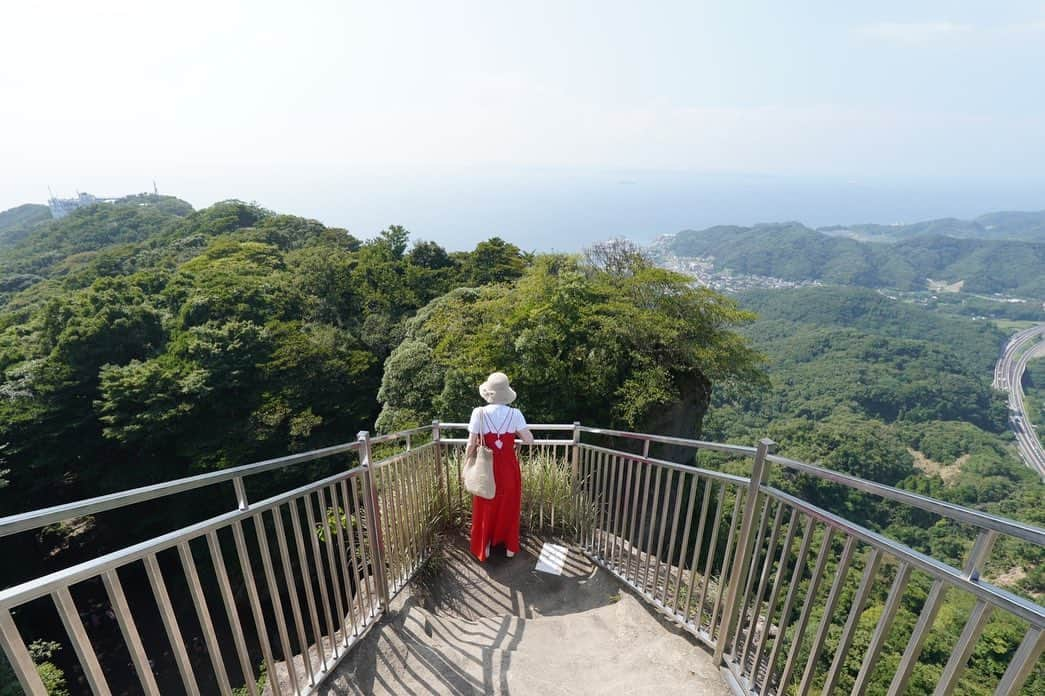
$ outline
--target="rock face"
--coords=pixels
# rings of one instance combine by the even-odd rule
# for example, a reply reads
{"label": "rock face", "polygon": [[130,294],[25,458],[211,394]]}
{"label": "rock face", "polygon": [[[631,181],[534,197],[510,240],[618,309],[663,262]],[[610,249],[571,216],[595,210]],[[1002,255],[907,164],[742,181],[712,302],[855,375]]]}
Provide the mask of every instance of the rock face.
{"label": "rock face", "polygon": [[[699,438],[703,419],[710,405],[712,384],[700,373],[691,376],[679,385],[681,394],[678,400],[658,411],[640,428],[640,432],[660,434],[683,438]],[[653,445],[651,449],[651,456],[673,462],[690,463],[695,452],[692,448],[667,445]]]}
{"label": "rock face", "polygon": [[707,651],[689,636],[658,618],[609,576],[572,550],[561,577],[534,571],[540,541],[530,539],[516,558],[506,559],[499,551],[483,566],[470,558],[463,540],[457,539],[394,601],[390,613],[349,654],[318,692],[327,696],[351,694],[509,694],[515,695],[660,694],[682,693],[724,696],[731,693]]}

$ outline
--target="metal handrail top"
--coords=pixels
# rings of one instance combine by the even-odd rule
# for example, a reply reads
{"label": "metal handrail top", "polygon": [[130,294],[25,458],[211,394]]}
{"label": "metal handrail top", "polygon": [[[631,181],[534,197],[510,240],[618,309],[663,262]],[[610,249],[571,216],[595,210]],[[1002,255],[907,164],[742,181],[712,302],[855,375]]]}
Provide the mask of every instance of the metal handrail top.
{"label": "metal handrail top", "polygon": [[371,445],[380,444],[405,438],[412,435],[434,430],[434,425],[426,425],[382,435],[377,435],[370,438]]}
{"label": "metal handrail top", "polygon": [[628,460],[672,470],[695,474],[705,478],[730,483],[738,486],[750,484],[750,478],[702,468],[689,464],[683,464],[646,456],[615,450],[586,443],[581,443],[580,447],[586,450],[624,458]]}
{"label": "metal handrail top", "polygon": [[[0,538],[89,514],[110,510],[190,490],[360,449],[361,443],[357,440],[325,448],[271,459],[227,469],[174,480],[0,518]],[[775,464],[868,493],[907,504],[959,522],[994,531],[1045,547],[1045,529],[956,505],[777,455],[770,455],[766,458]],[[575,431],[574,438],[584,433],[701,449],[707,449],[745,456],[754,456],[757,448],[691,439],[585,426],[574,424],[532,424],[527,427],[535,431],[560,432]],[[378,436],[370,440],[371,444],[394,441],[414,434],[441,429],[467,429],[468,423],[437,423]],[[571,445],[573,440],[547,439],[536,441],[538,445]],[[440,437],[439,441],[448,444],[463,444],[467,440]]]}
{"label": "metal handrail top", "polygon": [[687,438],[655,435],[610,429],[592,427],[588,426],[580,426],[580,432],[625,438],[699,449],[706,449],[745,456],[754,457],[757,451],[755,447],[712,442]]}
{"label": "metal handrail top", "polygon": [[71,585],[97,576],[106,570],[117,568],[173,547],[234,523],[252,518],[296,498],[339,481],[359,475],[359,470],[349,470],[324,478],[251,504],[247,509],[230,511],[123,548],[5,589],[0,590],[0,608],[9,608],[44,596],[59,587]]}
{"label": "metal handrail top", "polygon": [[767,460],[787,468],[868,493],[916,507],[962,523],[968,524],[984,529],[993,530],[1041,546],[1045,546],[1045,529],[1006,518],[992,515],[886,485],[870,481],[818,466],[776,455],[768,455]]}
{"label": "metal handrail top", "polygon": [[[517,440],[517,444],[521,447],[558,446],[570,446],[574,444],[573,440],[561,439],[538,439],[530,444],[522,443]],[[441,438],[440,443],[448,445],[467,445],[470,439],[466,438]]]}
{"label": "metal handrail top", "polygon": [[[527,424],[527,429],[534,431],[573,431],[574,425],[570,424]],[[442,429],[464,430],[469,427],[469,423],[465,422],[444,423],[440,421],[439,426]]]}
{"label": "metal handrail top", "polygon": [[1045,628],[1045,607],[982,580],[974,580],[948,564],[913,549],[904,544],[867,529],[838,515],[825,510],[792,495],[768,486],[760,486],[763,492],[820,521],[857,538],[875,548],[883,549],[901,561],[910,563],[935,579],[943,579],[952,585],[1028,621],[1037,628]]}
{"label": "metal handrail top", "polygon": [[145,486],[8,516],[0,518],[0,537],[51,525],[62,521],[126,506],[281,468],[359,449],[360,444],[357,440],[316,450],[275,458],[227,469]]}

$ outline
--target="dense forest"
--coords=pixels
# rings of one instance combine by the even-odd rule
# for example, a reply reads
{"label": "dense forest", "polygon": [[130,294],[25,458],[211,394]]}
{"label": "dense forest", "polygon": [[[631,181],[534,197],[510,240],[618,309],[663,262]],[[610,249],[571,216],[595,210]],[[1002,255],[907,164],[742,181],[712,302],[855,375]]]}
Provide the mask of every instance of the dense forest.
{"label": "dense forest", "polygon": [[[365,243],[343,230],[231,200],[199,211],[174,198],[143,195],[77,210],[63,220],[31,224],[31,231],[0,251],[0,375],[0,514],[9,514],[354,439],[357,430],[464,418],[476,401],[475,386],[491,371],[508,367],[532,417],[652,429],[675,428],[678,435],[697,435],[715,385],[760,379],[759,356],[731,328],[754,318],[720,295],[690,287],[686,278],[656,268],[629,247],[607,246],[583,259],[531,255],[495,237],[469,251],[449,253],[435,242],[410,241],[407,230],[393,225]],[[4,586],[203,518],[221,509],[216,492],[193,495],[192,505],[141,506],[5,539]],[[49,681],[60,685],[72,655],[53,657],[58,647],[44,640],[32,649]],[[470,327],[452,341],[429,342],[428,335],[457,322]],[[276,471],[251,498],[292,487]]]}
{"label": "dense forest", "polygon": [[1045,265],[1045,240],[1036,236],[1036,241],[960,238],[938,234],[905,238],[893,244],[864,242],[814,231],[796,222],[746,227],[725,226],[679,232],[663,244],[663,251],[679,256],[715,257],[716,264],[735,272],[780,278],[792,281],[820,281],[825,283],[906,290],[925,289],[927,279],[960,284],[965,292],[1003,293],[1045,300],[1045,276],[1040,272]]}
{"label": "dense forest", "polygon": [[[689,288],[684,278],[655,268],[634,255],[588,262],[556,257],[534,258],[497,237],[481,243],[471,252],[448,253],[434,242],[410,242],[407,231],[394,225],[365,243],[345,231],[233,201],[195,212],[178,199],[139,195],[112,205],[94,205],[39,228],[0,256],[0,272],[24,284],[4,294],[0,314],[0,432],[8,486],[0,492],[0,509],[7,512],[53,504],[349,439],[379,416],[378,390],[386,374],[384,424],[391,427],[464,414],[483,375],[504,364],[514,364],[513,376],[532,396],[536,417],[579,418],[638,427],[668,402],[682,401],[695,406],[679,432],[696,433],[714,381],[744,378],[759,359],[727,329],[751,317],[717,294]],[[503,327],[488,334],[484,353],[458,351],[443,355],[441,365],[455,364],[441,377],[457,395],[404,410],[395,404],[397,367],[417,359],[418,321],[408,321],[418,310],[457,287],[484,299],[464,312],[479,322]],[[425,309],[428,318],[449,307],[446,300]]]}
{"label": "dense forest", "polygon": [[[1005,336],[990,323],[943,316],[886,299],[874,292],[853,288],[807,288],[789,291],[749,293],[741,297],[742,305],[760,313],[760,319],[741,330],[767,356],[771,389],[732,393],[728,388],[718,391],[705,426],[709,437],[744,442],[768,435],[779,442],[784,453],[869,479],[909,488],[963,505],[979,507],[1042,526],[1045,514],[1039,507],[1045,487],[1017,458],[1008,429],[1005,395],[991,389],[992,365]],[[1019,586],[1028,594],[1045,594],[1045,557],[1026,557]],[[923,532],[896,528],[900,539],[949,559],[945,546],[955,540],[932,539]],[[887,506],[876,520],[885,529],[892,523]]]}
{"label": "dense forest", "polygon": [[[1045,525],[1045,484],[1017,458],[1007,428],[1004,396],[990,388],[993,364],[1005,335],[988,322],[977,322],[894,301],[867,289],[835,287],[747,293],[740,297],[741,305],[758,313],[760,319],[741,330],[768,357],[769,389],[733,393],[727,388],[717,392],[705,428],[710,439],[749,442],[768,435],[785,455],[916,492],[1041,526]],[[774,470],[773,484],[959,567],[973,540],[968,530],[932,515],[923,514],[802,475],[790,475]],[[1045,595],[1045,555],[1040,548],[1007,541],[996,546],[985,572],[990,581],[1038,601]],[[931,693],[972,604],[970,596],[951,593],[916,670],[910,693]],[[961,693],[990,694],[1022,629],[1020,622],[997,617],[987,627],[984,644],[974,654]],[[916,577],[911,597],[906,596],[882,661],[895,666],[930,586],[927,577]],[[866,644],[886,598],[882,587],[862,616],[854,650]],[[883,667],[868,693],[885,693],[891,673]],[[1045,675],[1039,671],[1025,689],[1036,694],[1045,686]],[[715,455],[705,457],[707,465],[733,466]],[[844,693],[852,675],[839,682]]]}
{"label": "dense forest", "polygon": [[[493,369],[508,369],[530,420],[587,423],[750,444],[767,435],[780,443],[781,453],[875,480],[1042,525],[1045,488],[1013,455],[1003,396],[990,389],[991,369],[1006,335],[990,323],[897,301],[871,290],[841,286],[749,293],[734,300],[690,285],[688,279],[658,268],[629,244],[601,244],[581,256],[535,255],[494,237],[465,252],[452,252],[392,225],[367,242],[321,223],[230,200],[198,211],[176,198],[145,195],[81,209],[59,221],[43,220],[35,208],[9,210],[0,229],[0,515],[350,440],[360,428],[391,430],[439,419],[461,420],[475,401],[475,385]],[[134,511],[10,538],[0,582],[5,585],[176,526],[213,508],[203,495],[196,505]],[[954,564],[971,541],[965,531],[812,480],[776,473],[774,483]],[[751,265],[786,263],[797,274],[815,273],[854,285],[891,266],[876,246],[791,229],[776,261],[749,230],[730,228],[721,233]],[[1024,595],[1039,598],[1045,593],[1045,559],[1037,548],[1001,543],[993,554],[987,577]],[[989,626],[986,653],[974,655],[969,684],[992,684],[1011,651],[1019,627],[1000,619]],[[955,597],[918,670],[918,688],[931,686],[966,615],[965,598]],[[43,642],[33,650],[57,693],[63,693],[55,646]],[[915,621],[921,586],[900,614],[901,626]],[[896,272],[913,286],[921,276],[907,260]],[[888,645],[884,661],[897,659],[903,645]],[[709,456],[703,463],[729,469],[733,463]],[[876,606],[865,617],[873,628]]]}

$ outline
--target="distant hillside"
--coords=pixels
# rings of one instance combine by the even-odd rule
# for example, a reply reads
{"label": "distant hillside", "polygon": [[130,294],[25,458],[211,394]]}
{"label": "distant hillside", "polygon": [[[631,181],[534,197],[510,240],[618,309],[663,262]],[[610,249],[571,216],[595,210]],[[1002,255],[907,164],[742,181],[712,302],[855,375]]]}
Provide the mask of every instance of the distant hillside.
{"label": "distant hillside", "polygon": [[[124,198],[112,203],[102,203],[78,209],[60,220],[52,220],[47,206],[22,206],[2,215],[29,208],[36,210],[42,208],[48,217],[31,225],[17,228],[7,244],[0,243],[0,292],[23,289],[37,280],[55,275],[65,275],[92,262],[99,251],[118,245],[140,242],[156,235],[193,211],[190,204],[171,196],[143,194]],[[32,219],[32,214],[22,214],[22,219]]]}
{"label": "distant hillside", "polygon": [[945,218],[906,224],[891,225],[869,224],[839,225],[820,228],[816,231],[832,236],[839,236],[865,241],[895,242],[923,236],[945,236],[978,239],[1026,241],[1045,244],[1045,211],[1027,212],[1004,211],[985,214],[972,220]]}
{"label": "distant hillside", "polygon": [[717,265],[739,273],[774,277],[792,281],[817,280],[825,283],[906,290],[926,289],[927,279],[960,284],[965,292],[1003,293],[1038,298],[1045,298],[1045,244],[1019,241],[958,238],[951,236],[918,236],[893,244],[863,242],[848,238],[828,235],[795,222],[744,227],[713,227],[702,231],[684,230],[662,244],[661,251],[681,256],[714,256]]}
{"label": "distant hillside", "polygon": [[26,236],[33,226],[52,219],[50,211],[46,205],[32,204],[26,204],[4,211],[0,212],[0,248],[13,245]]}
{"label": "distant hillside", "polygon": [[824,235],[797,223],[780,223],[749,227],[714,227],[702,231],[686,230],[677,234],[668,245],[668,250],[679,256],[713,256],[718,264],[739,273],[769,276],[791,280],[818,280],[826,283],[872,287],[888,286],[904,289],[913,289],[921,286],[924,278],[906,260],[891,253],[889,247],[858,242],[854,240]]}
{"label": "distant hillside", "polygon": [[805,324],[820,328],[851,329],[884,337],[928,341],[943,347],[960,347],[960,358],[973,374],[989,375],[1006,336],[990,322],[977,322],[945,316],[914,305],[896,301],[872,290],[857,288],[823,288],[796,289],[788,291],[748,291],[737,296],[741,304],[759,315],[757,342],[765,343],[773,341],[774,323]]}
{"label": "distant hillside", "polygon": [[[818,287],[742,293],[737,298],[744,308],[756,311],[760,317],[742,331],[767,358],[770,388],[716,390],[703,436],[712,440],[745,443],[768,437],[778,442],[782,454],[955,503],[1041,525],[1044,486],[1012,451],[1005,396],[991,388],[994,361],[1005,336],[992,323],[945,315],[859,288]],[[954,527],[943,529],[934,518],[914,519],[906,512],[807,479],[771,471],[774,483],[813,499],[830,510],[861,519],[863,524],[959,566],[972,540]],[[1045,592],[1044,565],[1039,552],[1009,554],[999,549],[985,572],[989,578],[1026,595]],[[1026,574],[1013,582],[1003,578],[1015,566]],[[958,636],[964,619],[945,631]],[[904,625],[913,625],[918,615],[912,611]],[[968,688],[964,693],[992,693]]]}

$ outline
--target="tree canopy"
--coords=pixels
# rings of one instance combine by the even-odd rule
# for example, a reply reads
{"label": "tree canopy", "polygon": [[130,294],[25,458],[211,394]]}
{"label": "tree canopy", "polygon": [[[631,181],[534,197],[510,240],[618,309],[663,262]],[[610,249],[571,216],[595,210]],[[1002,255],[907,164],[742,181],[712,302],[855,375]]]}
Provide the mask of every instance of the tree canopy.
{"label": "tree canopy", "polygon": [[430,304],[406,324],[404,338],[386,362],[379,398],[383,408],[377,425],[386,430],[425,422],[438,415],[445,419],[463,419],[478,400],[476,387],[492,370],[508,371],[528,418],[535,422],[567,422],[574,420],[640,429],[661,413],[685,402],[696,406],[697,417],[672,425],[681,433],[696,434],[713,385],[758,381],[758,355],[731,329],[753,317],[725,298],[706,290],[691,288],[684,277],[653,266],[636,256],[628,267],[612,272],[566,256],[542,256],[512,285],[503,284],[456,290]]}
{"label": "tree canopy", "polygon": [[10,485],[0,490],[0,509],[12,512],[261,459],[347,439],[378,415],[376,398],[384,360],[401,339],[404,321],[420,308],[452,288],[476,283],[478,268],[483,282],[506,282],[520,276],[531,257],[497,237],[481,243],[474,252],[449,253],[433,242],[410,243],[408,230],[393,225],[368,242],[312,220],[278,214],[235,200],[195,212],[176,199],[148,197],[82,208],[61,220],[44,223],[12,249],[0,254],[0,269],[32,272],[24,287],[10,287],[0,314],[0,442]]}

